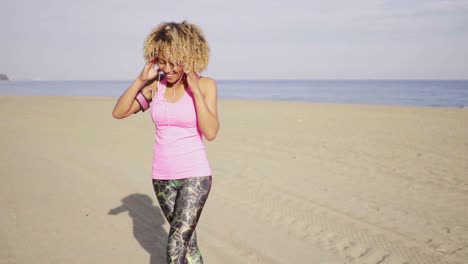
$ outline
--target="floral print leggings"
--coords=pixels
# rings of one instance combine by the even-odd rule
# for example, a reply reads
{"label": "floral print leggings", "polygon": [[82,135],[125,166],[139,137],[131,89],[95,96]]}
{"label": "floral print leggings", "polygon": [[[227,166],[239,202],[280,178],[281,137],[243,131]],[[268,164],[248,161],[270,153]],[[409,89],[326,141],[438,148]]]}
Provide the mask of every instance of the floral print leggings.
{"label": "floral print leggings", "polygon": [[167,251],[167,260],[168,264],[202,264],[203,260],[200,251],[198,247],[195,229],[205,203],[208,197],[211,188],[212,180],[211,176],[206,176],[202,177],[195,177],[173,180],[161,180],[153,179],[153,186],[159,203],[164,215],[170,224]]}

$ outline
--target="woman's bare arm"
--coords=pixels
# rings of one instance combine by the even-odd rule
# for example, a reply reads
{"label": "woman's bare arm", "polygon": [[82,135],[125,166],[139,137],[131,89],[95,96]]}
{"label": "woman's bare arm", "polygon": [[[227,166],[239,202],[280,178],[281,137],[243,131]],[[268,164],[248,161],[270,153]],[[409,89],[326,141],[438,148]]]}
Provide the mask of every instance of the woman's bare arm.
{"label": "woman's bare arm", "polygon": [[120,96],[114,108],[112,115],[114,118],[119,119],[125,118],[129,116],[134,113],[138,112],[141,108],[137,101],[135,99],[139,91],[143,89],[143,94],[149,101],[152,96],[147,93],[149,89],[150,81],[156,77],[158,73],[158,70],[154,69],[155,64],[155,60],[150,60],[152,61],[147,62],[139,76],[135,79],[128,89]]}
{"label": "woman's bare arm", "polygon": [[187,79],[189,83],[191,89],[194,95],[194,99],[197,113],[198,120],[198,124],[203,134],[207,140],[211,141],[215,139],[219,128],[219,123],[217,109],[217,91],[216,82],[212,79],[204,77],[199,80],[193,73],[189,73]]}
{"label": "woman's bare arm", "polygon": [[[133,114],[135,114],[142,110],[140,105],[137,100],[133,96],[133,100],[131,103],[130,109],[124,114],[119,115],[118,112],[116,115],[115,111],[114,107],[113,117],[117,119],[122,119],[127,117]],[[142,93],[149,103],[152,99],[152,89],[149,85],[142,89]],[[125,93],[119,99],[120,101],[122,97]],[[116,108],[118,103],[117,101]],[[129,89],[131,88],[130,86]]]}
{"label": "woman's bare arm", "polygon": [[137,94],[144,86],[146,82],[138,78],[137,78],[123,94],[119,98],[115,106],[113,111],[112,116],[117,119],[122,119],[134,113],[140,109],[140,105],[138,103],[135,99]]}

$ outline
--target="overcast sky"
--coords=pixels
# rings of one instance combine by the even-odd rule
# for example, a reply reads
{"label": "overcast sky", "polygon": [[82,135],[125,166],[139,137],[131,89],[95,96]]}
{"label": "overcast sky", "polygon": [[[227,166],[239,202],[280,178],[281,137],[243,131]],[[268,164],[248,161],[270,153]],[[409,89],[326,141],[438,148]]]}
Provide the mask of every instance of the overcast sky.
{"label": "overcast sky", "polygon": [[124,0],[1,0],[0,17],[0,73],[6,73],[11,79],[72,80],[128,80],[136,77],[144,65],[142,47],[144,38],[159,22],[187,20],[198,25],[203,29],[211,47],[211,61],[205,74],[218,79],[468,79],[468,0],[286,0],[237,0],[233,1],[211,0],[188,1]]}

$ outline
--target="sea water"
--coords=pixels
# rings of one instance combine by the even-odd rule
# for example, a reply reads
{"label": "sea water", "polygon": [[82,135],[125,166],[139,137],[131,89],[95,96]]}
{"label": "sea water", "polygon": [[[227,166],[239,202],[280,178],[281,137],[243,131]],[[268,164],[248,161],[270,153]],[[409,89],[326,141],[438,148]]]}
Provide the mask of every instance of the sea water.
{"label": "sea water", "polygon": [[[366,104],[445,107],[468,107],[468,80],[217,80],[218,98],[225,99],[299,101],[327,103]],[[59,96],[92,96],[119,97],[128,87],[132,81],[104,81],[0,81],[0,95]]]}

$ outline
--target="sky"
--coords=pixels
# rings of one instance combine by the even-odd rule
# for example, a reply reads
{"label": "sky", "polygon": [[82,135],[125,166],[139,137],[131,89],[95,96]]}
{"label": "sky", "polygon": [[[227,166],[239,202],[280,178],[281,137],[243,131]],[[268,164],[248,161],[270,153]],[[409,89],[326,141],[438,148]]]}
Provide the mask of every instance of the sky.
{"label": "sky", "polygon": [[209,69],[202,74],[219,80],[256,79],[468,79],[468,0],[286,0],[238,0],[234,1],[208,0],[191,1],[127,0],[0,0],[0,72],[8,75],[10,79],[23,80],[130,80],[135,78],[144,66],[143,53],[143,41],[152,29],[162,22],[186,20],[202,27],[211,50]]}

